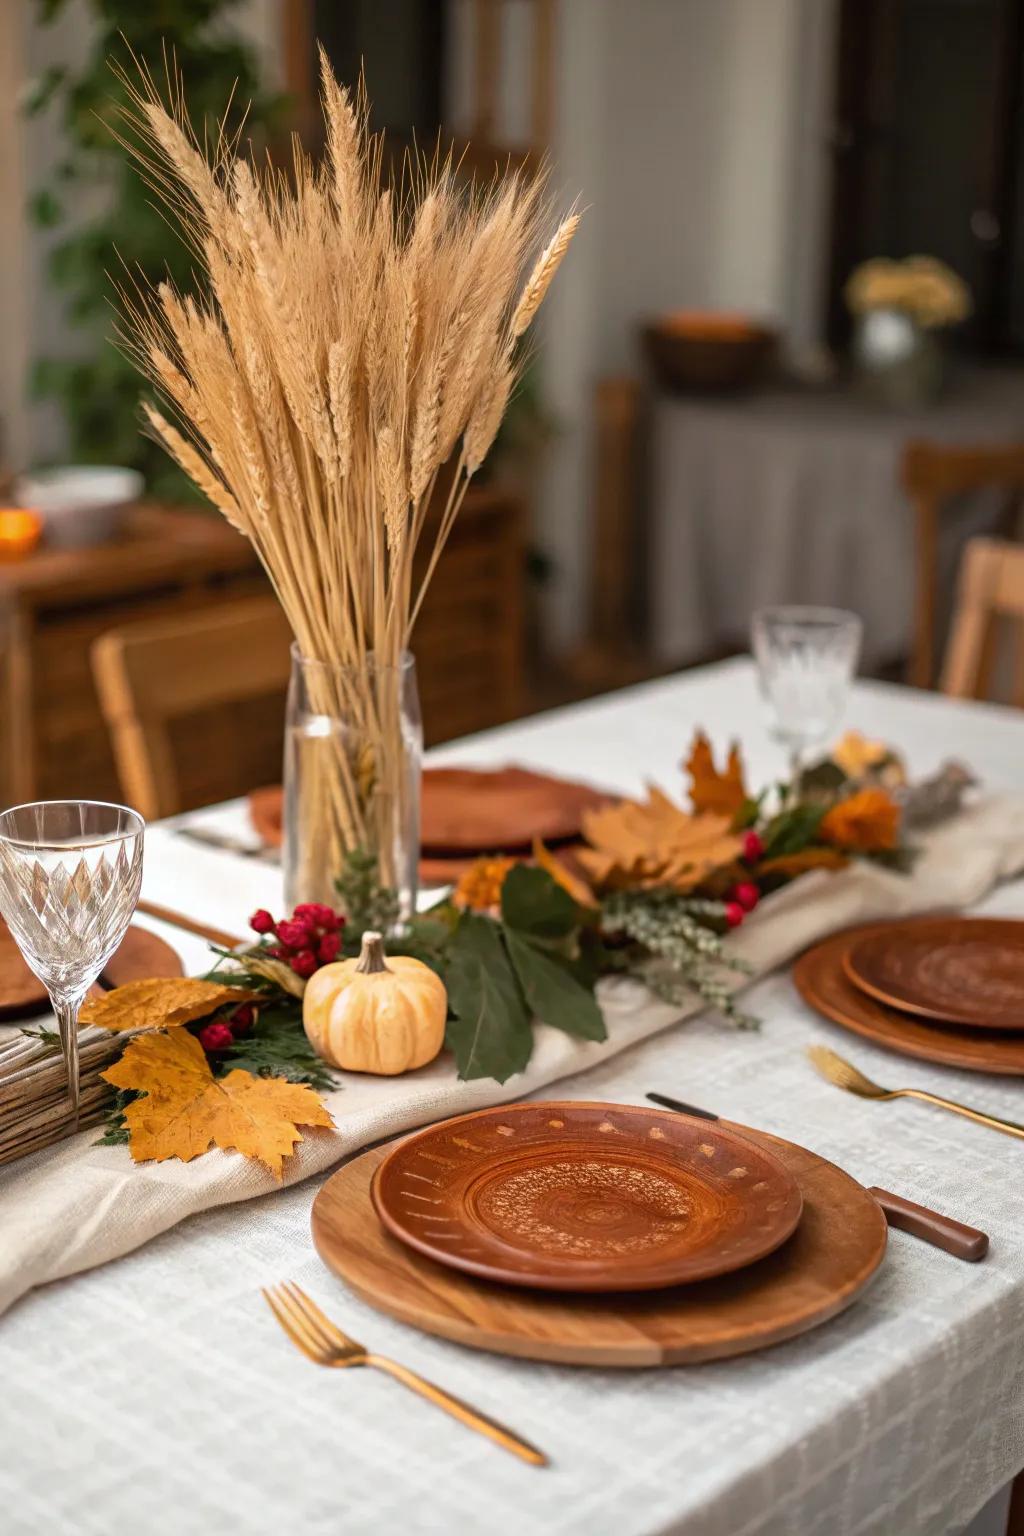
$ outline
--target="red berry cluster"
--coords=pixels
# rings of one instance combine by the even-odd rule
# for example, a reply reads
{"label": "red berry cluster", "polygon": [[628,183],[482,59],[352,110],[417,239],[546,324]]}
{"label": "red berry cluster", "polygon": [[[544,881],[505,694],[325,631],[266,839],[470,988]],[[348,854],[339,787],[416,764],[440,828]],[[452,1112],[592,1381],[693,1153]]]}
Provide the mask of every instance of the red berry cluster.
{"label": "red berry cluster", "polygon": [[[753,911],[760,899],[760,893],[755,881],[747,879],[739,882],[733,886],[725,905],[725,919],[729,928],[738,927],[743,921],[747,914]],[[762,857],[764,850],[763,841],[756,831],[750,830],[744,835],[743,846],[743,860],[749,864],[754,864]]]}
{"label": "red berry cluster", "polygon": [[208,1053],[215,1053],[226,1049],[232,1044],[236,1037],[247,1032],[256,1019],[256,1011],[250,1003],[241,1004],[227,1018],[206,1024],[198,1033],[198,1038],[204,1050]]}
{"label": "red berry cluster", "polygon": [[250,926],[260,936],[273,936],[276,942],[267,949],[268,954],[287,963],[296,974],[305,979],[321,967],[336,960],[340,951],[345,920],[344,916],[322,903],[303,903],[296,907],[291,918],[276,922],[268,911],[260,909],[250,918]]}

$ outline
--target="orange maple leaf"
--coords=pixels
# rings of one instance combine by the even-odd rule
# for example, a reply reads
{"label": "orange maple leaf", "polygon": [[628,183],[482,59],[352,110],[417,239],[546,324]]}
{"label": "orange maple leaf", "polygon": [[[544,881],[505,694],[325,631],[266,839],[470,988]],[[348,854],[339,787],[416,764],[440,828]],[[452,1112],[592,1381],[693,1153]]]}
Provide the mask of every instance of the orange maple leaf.
{"label": "orange maple leaf", "polygon": [[116,1088],[140,1090],[145,1096],[129,1104],[124,1112],[129,1134],[129,1150],[134,1161],[162,1161],[175,1156],[186,1162],[207,1151],[212,1144],[261,1160],[278,1179],[282,1176],[283,1161],[303,1139],[297,1125],[333,1128],[333,1121],[318,1094],[311,1088],[279,1078],[261,1078],[239,1068],[216,1080],[200,1043],[188,1030],[143,1034],[132,1040],[120,1060],[101,1075]]}
{"label": "orange maple leaf", "polygon": [[901,809],[882,788],[865,788],[834,805],[826,814],[820,824],[819,835],[823,841],[841,848],[861,852],[892,850],[898,847]]}
{"label": "orange maple leaf", "polygon": [[691,779],[690,792],[691,802],[695,813],[709,812],[734,818],[749,798],[744,781],[743,767],[737,743],[731,744],[724,772],[719,772],[715,765],[711,744],[704,732],[697,731],[685,768]]}
{"label": "orange maple leaf", "polygon": [[256,998],[259,994],[251,990],[196,978],[178,977],[140,980],[115,988],[100,998],[87,1000],[80,1011],[80,1022],[120,1031],[166,1027],[186,1024],[207,1016],[226,1004],[238,1004]]}

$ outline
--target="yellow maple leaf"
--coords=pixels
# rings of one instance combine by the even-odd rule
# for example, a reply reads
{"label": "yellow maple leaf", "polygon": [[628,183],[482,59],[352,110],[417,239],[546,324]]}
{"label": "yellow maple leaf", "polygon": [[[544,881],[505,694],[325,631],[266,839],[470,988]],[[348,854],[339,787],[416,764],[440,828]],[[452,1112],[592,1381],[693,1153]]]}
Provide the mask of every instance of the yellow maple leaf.
{"label": "yellow maple leaf", "polygon": [[303,1139],[297,1125],[333,1128],[333,1121],[319,1095],[312,1088],[280,1078],[261,1078],[239,1068],[215,1080],[201,1045],[187,1030],[177,1030],[141,1035],[130,1042],[120,1060],[101,1075],[115,1087],[138,1090],[146,1095],[125,1108],[131,1157],[137,1162],[175,1157],[187,1162],[215,1145],[260,1160],[280,1179],[284,1160]]}
{"label": "yellow maple leaf", "polygon": [[695,735],[690,755],[684,766],[690,777],[690,796],[693,809],[696,813],[709,812],[733,818],[749,798],[744,779],[743,767],[737,743],[731,744],[724,772],[719,772],[716,767],[710,741],[704,732],[698,731]]}
{"label": "yellow maple leaf", "polygon": [[712,814],[691,815],[676,805],[653,785],[645,802],[627,801],[584,812],[582,829],[590,847],[580,849],[575,857],[594,884],[616,889],[670,886],[681,892],[692,890],[713,874],[735,862],[740,856],[743,840],[730,832],[731,817]]}
{"label": "yellow maple leaf", "polygon": [[121,1031],[182,1025],[204,1017],[229,1003],[241,1004],[260,995],[251,990],[195,978],[177,977],[140,980],[113,989],[102,997],[88,1000],[82,1005],[80,1023],[100,1026],[113,1031]]}

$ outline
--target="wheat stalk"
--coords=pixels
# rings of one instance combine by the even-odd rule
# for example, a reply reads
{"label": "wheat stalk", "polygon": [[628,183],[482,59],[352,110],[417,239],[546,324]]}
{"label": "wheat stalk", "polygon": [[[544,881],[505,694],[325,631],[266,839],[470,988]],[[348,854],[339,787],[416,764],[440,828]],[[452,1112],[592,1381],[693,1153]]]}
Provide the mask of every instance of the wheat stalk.
{"label": "wheat stalk", "polygon": [[[180,78],[168,72],[166,105],[144,66],[129,87],[126,142],[196,253],[206,292],[197,299],[162,284],[151,293],[126,295],[121,343],[172,407],[180,426],[150,404],[145,408],[148,427],[225,517],[251,539],[285,611],[303,657],[323,664],[317,707],[358,722],[364,743],[330,762],[316,814],[332,823],[318,838],[335,872],[353,839],[387,842],[380,818],[393,817],[404,793],[398,675],[410,632],[469,483],[494,441],[517,373],[517,342],[532,321],[578,226],[572,211],[545,242],[544,184],[515,175],[482,188],[462,185],[449,158],[409,157],[397,182],[384,177],[382,142],[368,132],[366,102],[340,87],[321,53],[327,156],[319,167],[297,146],[291,174],[254,165],[223,126],[208,155],[189,125]],[[446,486],[442,508],[431,502],[438,484]]]}

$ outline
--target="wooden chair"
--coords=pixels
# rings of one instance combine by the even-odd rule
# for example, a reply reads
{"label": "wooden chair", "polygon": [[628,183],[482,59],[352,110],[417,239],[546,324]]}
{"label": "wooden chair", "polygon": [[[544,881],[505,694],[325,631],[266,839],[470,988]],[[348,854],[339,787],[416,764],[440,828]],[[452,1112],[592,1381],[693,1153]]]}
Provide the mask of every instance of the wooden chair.
{"label": "wooden chair", "polygon": [[[1024,547],[989,538],[975,538],[966,545],[959,570],[957,599],[940,687],[948,696],[964,698],[990,698],[999,619],[1007,619],[1024,626]],[[1020,633],[1014,655],[1012,703],[1024,708],[1024,631]]]}
{"label": "wooden chair", "polygon": [[[278,603],[271,597],[231,603],[170,619],[144,620],[101,635],[90,648],[93,672],[102,711],[109,728],[124,797],[149,820],[170,815],[198,804],[236,795],[280,773],[284,694],[289,676],[291,635]],[[224,720],[231,708],[256,701],[266,701],[269,725],[264,734],[263,761],[253,766],[254,731],[238,721]],[[200,765],[201,773],[186,773],[189,764]]]}
{"label": "wooden chair", "polygon": [[916,555],[913,647],[908,680],[918,687],[933,687],[938,583],[938,542],[939,520],[944,506],[957,495],[988,489],[1002,490],[1007,495],[1000,531],[1008,533],[1024,487],[1024,445],[964,447],[918,441],[907,444],[902,463],[902,484],[914,507]]}

